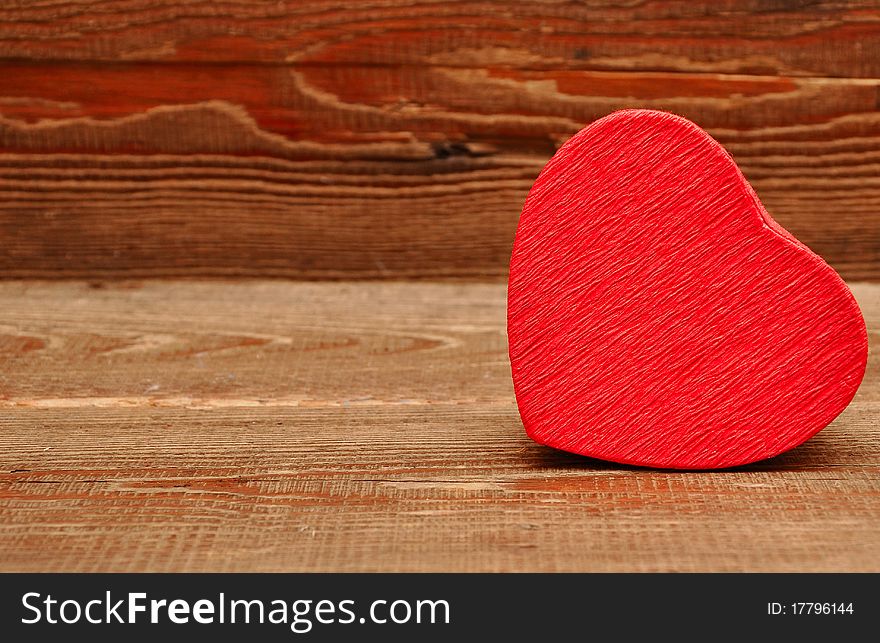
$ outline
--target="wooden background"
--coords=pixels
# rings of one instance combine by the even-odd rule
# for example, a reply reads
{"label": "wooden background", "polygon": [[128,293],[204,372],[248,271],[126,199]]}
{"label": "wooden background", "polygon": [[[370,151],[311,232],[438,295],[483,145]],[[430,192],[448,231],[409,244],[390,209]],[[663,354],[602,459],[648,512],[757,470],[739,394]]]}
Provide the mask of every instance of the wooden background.
{"label": "wooden background", "polygon": [[642,106],[675,111],[700,123],[730,150],[774,217],[851,279],[880,279],[880,6],[876,0],[818,2],[650,0],[639,2],[338,2],[214,2],[209,0],[41,2],[4,0],[0,6],[0,275],[8,277],[234,275],[322,278],[504,278],[516,221],[530,182],[559,145],[588,122],[617,108]]}
{"label": "wooden background", "polygon": [[0,0],[0,501],[0,570],[73,571],[809,571],[880,571],[880,365],[872,349],[862,389],[842,416],[806,445],[768,462],[716,473],[654,471],[613,465],[554,451],[528,441],[517,415],[506,352],[504,283],[516,221],[531,181],[556,148],[586,123],[619,107],[651,107],[675,111],[702,124],[731,151],[772,215],[849,279],[867,319],[872,346],[880,323],[880,270],[880,2],[689,1],[593,2],[281,2]]}

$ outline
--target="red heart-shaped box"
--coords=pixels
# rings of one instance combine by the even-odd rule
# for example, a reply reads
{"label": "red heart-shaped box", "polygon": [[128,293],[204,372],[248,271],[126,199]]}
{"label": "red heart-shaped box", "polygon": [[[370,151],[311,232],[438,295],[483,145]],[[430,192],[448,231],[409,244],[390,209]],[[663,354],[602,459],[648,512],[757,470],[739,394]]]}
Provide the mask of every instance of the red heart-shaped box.
{"label": "red heart-shaped box", "polygon": [[563,450],[625,464],[692,469],[731,467],[771,457],[801,444],[833,420],[851,401],[863,377],[867,356],[867,336],[863,317],[850,291],[833,269],[771,219],[733,160],[717,142],[692,122],[669,113],[627,109],[596,121],[569,140],[546,165],[530,191],[519,222],[511,262],[508,296],[509,349],[517,402],[528,435],[537,442]]}

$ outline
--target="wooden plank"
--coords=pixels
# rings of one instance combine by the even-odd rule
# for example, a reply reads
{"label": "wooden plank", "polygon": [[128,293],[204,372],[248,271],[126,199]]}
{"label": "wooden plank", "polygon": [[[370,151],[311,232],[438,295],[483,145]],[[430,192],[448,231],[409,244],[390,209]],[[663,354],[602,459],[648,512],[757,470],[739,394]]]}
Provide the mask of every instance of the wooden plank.
{"label": "wooden plank", "polygon": [[514,407],[443,405],[439,407],[359,409],[227,409],[204,412],[170,409],[17,411],[3,415],[0,487],[0,568],[11,571],[878,571],[880,550],[880,489],[877,406],[855,406],[840,422],[797,451],[764,465],[716,474],[634,471],[552,451],[524,438]]}
{"label": "wooden plank", "polygon": [[[607,464],[538,447],[524,436],[510,388],[504,337],[504,288],[502,284],[201,282],[114,283],[97,289],[81,283],[0,283],[3,412],[0,416],[0,569],[47,571],[335,570],[734,571],[880,570],[880,363],[871,355],[868,375],[853,404],[828,428],[801,447],[772,461],[715,473],[649,471]],[[855,285],[854,290],[868,320],[872,343],[880,323],[880,285]]]}
{"label": "wooden plank", "polygon": [[385,284],[151,281],[146,283],[112,282],[97,288],[75,282],[0,282],[0,352],[8,368],[0,368],[0,406],[194,406],[200,408],[236,406],[334,406],[456,402],[509,403],[512,396],[504,326],[505,286],[498,284],[426,284],[399,282]]}
{"label": "wooden plank", "polygon": [[93,0],[70,3],[4,3],[0,8],[0,57],[17,59],[179,61],[295,61],[300,63],[439,64],[472,67],[503,64],[519,68],[622,70],[658,70],[824,76],[880,77],[880,14],[876,0],[797,2],[730,1],[712,2],[673,1],[563,3],[547,0],[520,2],[469,2],[393,0],[376,4],[348,1],[217,3],[199,0],[159,3],[142,0]]}
{"label": "wooden plank", "polygon": [[491,68],[186,64],[4,63],[0,77],[0,277],[95,277],[193,275],[238,275],[318,278],[411,277],[505,278],[515,223],[532,180],[557,147],[586,123],[617,108],[644,107],[676,111],[704,126],[732,152],[773,216],[850,279],[880,279],[880,112],[876,111],[880,81],[635,72],[544,71]]}

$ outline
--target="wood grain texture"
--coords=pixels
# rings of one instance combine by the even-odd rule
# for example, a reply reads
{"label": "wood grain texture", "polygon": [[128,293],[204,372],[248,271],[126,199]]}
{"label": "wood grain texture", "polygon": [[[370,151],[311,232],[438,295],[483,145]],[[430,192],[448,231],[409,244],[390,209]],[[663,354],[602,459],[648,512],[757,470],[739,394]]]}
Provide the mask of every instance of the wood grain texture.
{"label": "wood grain texture", "polygon": [[880,9],[875,2],[833,2],[809,4],[650,2],[620,4],[431,2],[330,3],[126,2],[0,3],[0,277],[140,277],[182,275],[234,275],[321,278],[505,278],[516,221],[528,188],[555,149],[587,123],[616,109],[637,107],[670,110],[698,122],[730,150],[774,217],[850,279],[880,279],[880,111]]}
{"label": "wood grain texture", "polygon": [[[880,137],[876,84],[817,81],[754,81],[759,93],[735,99],[717,93],[742,91],[737,79],[654,78],[660,98],[627,98],[627,86],[637,90],[645,77],[617,76],[624,85],[618,97],[591,95],[611,79],[583,71],[563,90],[548,74],[531,73],[516,81],[456,70],[425,70],[382,97],[377,74],[395,84],[404,72],[332,69],[300,73],[281,68],[218,68],[201,80],[202,68],[137,67],[21,69],[0,79],[0,94],[12,100],[0,112],[18,114],[0,122],[0,274],[7,276],[153,276],[189,274],[232,274],[307,277],[505,277],[516,222],[530,184],[557,147],[586,123],[616,108],[638,105],[677,111],[701,124],[731,151],[773,215],[848,277],[880,278],[880,189],[877,177]],[[67,117],[53,111],[66,101],[74,112]],[[350,89],[362,71],[361,90]],[[678,98],[688,87],[695,96]]]}
{"label": "wood grain texture", "polygon": [[[115,282],[95,288],[80,282],[11,282],[0,284],[3,413],[0,417],[0,567],[4,570],[124,571],[147,570],[545,570],[779,570],[880,570],[880,365],[872,355],[865,381],[853,404],[830,427],[802,446],[778,458],[736,470],[708,473],[639,470],[566,454],[533,444],[524,434],[511,391],[504,331],[505,290],[502,284],[210,282]],[[880,322],[880,285],[854,285],[874,341]]]}
{"label": "wood grain texture", "polygon": [[443,65],[478,67],[502,64],[519,67],[560,69],[639,70],[858,77],[880,78],[880,16],[876,0],[781,2],[724,0],[720,2],[666,1],[562,3],[551,0],[477,2],[398,0],[374,2],[323,0],[308,3],[270,0],[220,3],[204,0],[182,0],[174,3],[143,0],[89,0],[74,2],[32,2],[7,0],[0,5],[0,57],[41,60],[295,62],[302,64]]}
{"label": "wood grain texture", "polygon": [[775,456],[804,442],[831,422],[851,402],[864,374],[868,349],[865,325],[854,297],[834,270],[772,220],[725,149],[691,121],[655,110],[621,110],[595,122],[570,139],[547,164],[528,195],[516,234],[508,288],[508,333],[515,394],[527,433],[540,444],[620,463],[679,469],[711,469],[742,465]]}

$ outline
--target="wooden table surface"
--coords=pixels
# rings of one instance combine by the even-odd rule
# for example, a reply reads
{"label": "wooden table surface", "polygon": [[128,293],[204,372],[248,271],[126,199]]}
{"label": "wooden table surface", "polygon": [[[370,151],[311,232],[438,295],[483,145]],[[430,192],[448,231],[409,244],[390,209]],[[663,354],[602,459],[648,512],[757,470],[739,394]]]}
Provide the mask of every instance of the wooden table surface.
{"label": "wooden table surface", "polygon": [[[172,281],[102,283],[21,281],[0,284],[0,387],[0,569],[46,571],[506,571],[752,571],[880,570],[880,365],[872,353],[864,383],[854,402],[833,424],[803,446],[772,460],[734,470],[711,472],[652,471],[604,463],[540,447],[525,436],[515,407],[506,352],[504,284],[486,283],[304,283],[273,281]],[[853,284],[874,341],[880,322],[880,285]]]}

